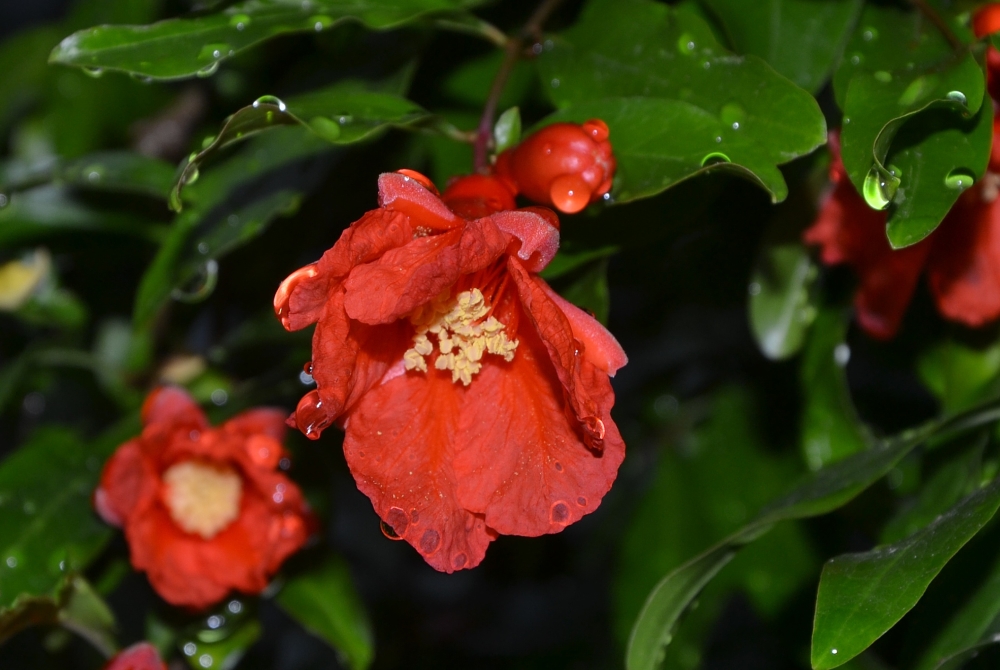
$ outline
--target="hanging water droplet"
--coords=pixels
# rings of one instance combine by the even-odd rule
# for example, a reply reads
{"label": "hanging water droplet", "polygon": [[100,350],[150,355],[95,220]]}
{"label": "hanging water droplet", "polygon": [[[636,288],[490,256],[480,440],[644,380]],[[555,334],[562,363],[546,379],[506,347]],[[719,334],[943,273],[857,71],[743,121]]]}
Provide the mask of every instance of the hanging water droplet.
{"label": "hanging water droplet", "polygon": [[141,73],[132,72],[128,75],[134,80],[144,84],[149,84],[153,82],[153,77],[141,74]]}
{"label": "hanging water droplet", "polygon": [[957,91],[951,91],[945,96],[949,100],[955,102],[963,106],[967,106],[967,99],[964,93]]}
{"label": "hanging water droplet", "polygon": [[91,67],[83,67],[82,71],[87,75],[94,78],[100,78],[104,73],[104,69],[100,67]]}
{"label": "hanging water droplet", "polygon": [[873,166],[864,181],[862,192],[867,204],[874,209],[882,210],[888,207],[900,182],[899,178],[884,171],[880,170],[878,166]]}
{"label": "hanging water droplet", "polygon": [[272,105],[277,107],[281,112],[285,112],[287,108],[284,102],[278,97],[271,95],[263,95],[253,102],[253,108],[258,108],[262,105]]}
{"label": "hanging water droplet", "polygon": [[964,168],[956,168],[949,172],[945,178],[944,183],[949,188],[961,191],[966,189],[973,185],[975,178],[974,174],[970,171]]}
{"label": "hanging water droplet", "polygon": [[730,162],[730,160],[728,156],[720,152],[713,152],[706,155],[703,159],[701,164],[703,167]]}
{"label": "hanging water droplet", "polygon": [[325,117],[315,117],[309,123],[310,126],[317,135],[329,141],[334,141],[338,140],[341,134],[341,127],[337,122]]}
{"label": "hanging water droplet", "polygon": [[210,259],[198,269],[196,277],[183,287],[177,287],[172,290],[171,297],[176,300],[187,303],[195,303],[205,299],[213,292],[218,280],[218,264],[214,259]]}
{"label": "hanging water droplet", "polygon": [[402,540],[402,538],[395,532],[391,526],[384,521],[380,520],[380,529],[385,537],[391,540]]}
{"label": "hanging water droplet", "polygon": [[205,78],[211,76],[218,71],[219,65],[219,61],[216,61],[200,69],[196,72],[196,76],[201,78]]}

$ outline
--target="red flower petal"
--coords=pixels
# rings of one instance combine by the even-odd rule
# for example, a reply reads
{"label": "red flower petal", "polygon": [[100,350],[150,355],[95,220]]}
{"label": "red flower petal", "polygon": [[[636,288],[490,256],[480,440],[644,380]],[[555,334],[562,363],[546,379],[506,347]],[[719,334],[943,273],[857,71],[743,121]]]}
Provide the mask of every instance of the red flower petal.
{"label": "red flower petal", "polygon": [[369,391],[360,401],[347,420],[344,444],[345,457],[360,490],[370,498],[377,514],[418,551],[432,567],[445,572],[474,567],[480,563],[496,533],[487,527],[482,517],[462,508],[456,498],[456,475],[452,465],[455,455],[454,436],[463,396],[468,390],[451,383],[450,376],[435,370],[425,373],[407,373]]}
{"label": "red flower petal", "polygon": [[988,203],[983,202],[981,189],[977,188],[966,193],[934,234],[934,247],[928,266],[929,282],[939,310],[945,317],[976,327],[1000,317],[1000,198]]}
{"label": "red flower petal", "polygon": [[95,507],[101,517],[108,523],[120,527],[132,512],[143,507],[156,495],[158,476],[152,465],[143,453],[138,440],[132,440],[119,447],[107,462],[102,472],[100,484],[94,495]]}
{"label": "red flower petal", "polygon": [[161,659],[156,648],[148,642],[142,642],[131,646],[115,655],[103,668],[103,670],[166,670],[166,665]]}
{"label": "red flower petal", "polygon": [[284,439],[286,432],[285,418],[286,414],[283,410],[272,408],[255,408],[239,414],[219,426],[219,430],[238,434],[247,438],[258,435],[266,435],[279,442]]}
{"label": "red flower petal", "polygon": [[518,330],[519,347],[510,364],[488,362],[465,394],[451,439],[456,446],[454,468],[457,479],[457,498],[464,508],[485,514],[486,525],[502,534],[534,536],[558,531],[596,509],[612,484],[624,456],[624,444],[609,414],[614,397],[606,374],[585,361],[576,381],[585,386],[588,396],[599,400],[598,414],[606,427],[601,455],[585,447],[577,421],[569,409],[544,344],[526,327]]}
{"label": "red flower petal", "polygon": [[166,386],[155,389],[146,399],[142,408],[142,422],[147,425],[157,423],[180,424],[195,424],[206,427],[208,424],[203,412],[185,391],[176,387]]}
{"label": "red flower petal", "polygon": [[558,228],[535,210],[521,210],[500,212],[489,217],[499,230],[509,234],[521,241],[516,255],[524,262],[525,268],[532,272],[539,272],[547,266],[558,250],[560,237]]}
{"label": "red flower petal", "polygon": [[[600,451],[606,428],[595,401],[581,378],[581,363],[586,345],[575,337],[571,324],[557,303],[553,301],[544,287],[544,281],[534,275],[530,275],[516,259],[508,258],[508,269],[513,279],[525,311],[548,352],[549,357],[575,415],[586,435],[586,442],[589,447]],[[523,328],[518,331],[520,337]]]}
{"label": "red flower petal", "polygon": [[394,211],[404,213],[420,225],[435,230],[446,230],[461,226],[464,220],[449,209],[440,198],[414,179],[398,173],[385,173],[379,176],[379,203],[381,207]]}
{"label": "red flower petal", "polygon": [[599,322],[591,315],[567,301],[559,295],[541,278],[533,279],[559,307],[571,325],[573,337],[584,343],[584,358],[600,370],[613,377],[620,368],[627,364],[628,360],[624,351],[614,336]]}

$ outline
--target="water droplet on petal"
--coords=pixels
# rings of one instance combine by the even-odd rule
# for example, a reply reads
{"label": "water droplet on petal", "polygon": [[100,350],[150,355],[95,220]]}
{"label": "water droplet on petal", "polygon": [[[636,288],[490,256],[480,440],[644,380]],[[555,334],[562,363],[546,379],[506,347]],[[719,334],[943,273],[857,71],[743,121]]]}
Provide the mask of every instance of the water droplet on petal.
{"label": "water droplet on petal", "polygon": [[554,463],[554,469],[559,472],[563,472],[563,467],[561,463],[557,461],[557,462]]}
{"label": "water droplet on petal", "polygon": [[609,129],[607,125],[603,120],[597,119],[590,119],[582,125],[582,129],[593,137],[594,141],[601,142],[607,140],[609,136]]}
{"label": "water droplet on petal", "polygon": [[428,529],[422,535],[419,542],[419,550],[425,555],[431,555],[440,547],[440,535],[436,530]]}
{"label": "water droplet on petal", "polygon": [[401,540],[402,538],[395,532],[391,526],[384,521],[380,520],[380,529],[385,537],[391,540]]}
{"label": "water droplet on petal", "polygon": [[318,389],[305,394],[298,404],[295,413],[295,420],[298,427],[309,439],[318,439],[322,431],[331,423],[331,419],[323,408]]}
{"label": "water droplet on petal", "polygon": [[555,207],[565,213],[572,214],[581,211],[589,203],[592,192],[588,184],[579,176],[575,174],[568,174],[555,178],[550,187],[550,197]]}
{"label": "water droplet on petal", "polygon": [[410,510],[410,522],[416,525],[419,521],[419,512],[415,509]]}
{"label": "water droplet on petal", "polygon": [[467,563],[467,557],[465,553],[459,553],[453,557],[453,565],[455,569],[462,569]]}
{"label": "water droplet on petal", "polygon": [[581,496],[577,498],[577,504],[582,507],[586,507],[587,503],[587,499],[585,497]]}
{"label": "water droplet on petal", "polygon": [[570,516],[568,507],[564,501],[558,501],[552,505],[550,512],[550,518],[553,524],[568,525]]}
{"label": "water droplet on petal", "polygon": [[406,512],[402,509],[398,507],[391,507],[385,520],[393,529],[398,536],[405,536],[409,525],[409,518]]}

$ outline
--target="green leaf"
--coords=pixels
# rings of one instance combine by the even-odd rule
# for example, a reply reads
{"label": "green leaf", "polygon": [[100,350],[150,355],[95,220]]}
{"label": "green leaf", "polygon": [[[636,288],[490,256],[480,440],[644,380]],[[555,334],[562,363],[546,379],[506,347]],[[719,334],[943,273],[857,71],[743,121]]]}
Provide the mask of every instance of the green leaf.
{"label": "green leaf", "polygon": [[106,25],[85,29],[67,37],[52,51],[50,62],[82,67],[99,72],[106,70],[123,72],[154,79],[175,79],[214,74],[221,62],[261,42],[279,35],[300,32],[321,32],[346,21],[357,21],[372,29],[388,29],[397,27],[429,14],[454,12],[480,4],[481,0],[381,0],[376,3],[360,3],[355,0],[313,0],[303,3],[284,0],[245,0],[226,7],[223,11],[161,21],[150,25]]}
{"label": "green leaf", "polygon": [[328,555],[322,564],[306,572],[291,577],[276,598],[277,603],[308,630],[330,644],[351,669],[362,670],[370,666],[374,653],[371,625],[361,601],[354,588],[349,568],[344,560],[334,555]]}
{"label": "green leaf", "polygon": [[61,625],[84,638],[105,655],[110,656],[118,650],[115,632],[116,625],[114,615],[107,604],[86,580],[77,575],[69,579],[69,589],[59,613],[58,620]]}
{"label": "green leaf", "polygon": [[580,276],[574,281],[560,290],[561,296],[571,303],[591,313],[600,323],[607,325],[610,308],[610,296],[607,278],[607,270],[608,262],[605,258],[594,263]]}
{"label": "green leaf", "polygon": [[661,655],[661,647],[669,642],[670,632],[681,614],[697,594],[695,587],[707,575],[714,574],[731,558],[730,554],[765,534],[778,522],[821,515],[841,507],[885,475],[910,452],[931,437],[941,439],[1000,419],[1000,402],[992,401],[969,411],[907,431],[875,448],[858,453],[808,476],[803,482],[765,507],[754,519],[722,541],[665,576],[648,596],[644,606],[632,629],[626,652],[626,666],[628,670],[654,670]]}
{"label": "green leaf", "polygon": [[872,440],[856,414],[851,398],[844,369],[850,356],[850,350],[845,341],[849,318],[842,310],[824,310],[820,314],[812,330],[802,358],[800,374],[800,386],[805,401],[801,423],[800,443],[807,465],[813,470],[817,470],[850,455],[868,448]]}
{"label": "green leaf", "polygon": [[950,340],[937,343],[919,358],[917,368],[922,380],[940,401],[945,412],[960,411],[995,395],[1000,389],[1000,343],[994,343],[982,349],[972,349]]}
{"label": "green leaf", "polygon": [[915,670],[956,670],[967,660],[983,647],[997,643],[1000,632],[1000,561],[993,566],[988,576],[971,598],[961,606],[949,622],[936,636],[915,667]]}
{"label": "green leaf", "polygon": [[426,110],[399,95],[374,89],[374,85],[366,82],[350,80],[291,99],[286,103],[272,96],[265,96],[230,116],[217,137],[200,152],[192,156],[182,172],[170,196],[171,207],[176,211],[182,210],[181,188],[198,178],[203,161],[221,149],[265,131],[285,125],[301,125],[332,144],[347,144],[369,139],[388,127],[409,127],[432,118]]}
{"label": "green leaf", "polygon": [[31,439],[0,464],[0,568],[0,619],[19,597],[53,597],[66,574],[85,569],[111,536],[111,529],[99,521],[91,507],[90,498],[97,482],[104,454],[86,446],[70,431],[52,428],[38,429]]}
{"label": "green leaf", "polygon": [[619,251],[619,246],[605,246],[600,248],[574,251],[571,245],[565,244],[559,250],[556,255],[539,275],[549,281],[563,276],[594,261],[607,258]]}
{"label": "green leaf", "polygon": [[710,169],[728,169],[765,187],[775,202],[785,199],[788,189],[777,166],[810,152],[826,140],[826,124],[815,100],[754,56],[735,57],[717,43],[709,27],[692,12],[647,0],[590,0],[576,26],[552,39],[553,46],[539,57],[539,66],[547,92],[560,111],[543,123],[599,117],[608,124],[618,166],[613,195],[618,202],[654,195],[679,181]]}
{"label": "green leaf", "polygon": [[754,268],[749,287],[750,298],[748,306],[752,332],[763,354],[774,361],[792,357],[801,347],[816,315],[811,288],[819,272],[808,251],[799,241],[783,242],[766,240]]}
{"label": "green leaf", "polygon": [[260,622],[255,618],[247,618],[237,625],[227,628],[224,636],[214,636],[211,641],[200,639],[196,637],[189,638],[183,637],[178,640],[178,645],[192,670],[202,670],[206,668],[234,668],[247,651],[260,637],[262,630]]}
{"label": "green leaf", "polygon": [[828,0],[822,3],[811,0],[769,0],[765,2],[747,2],[739,0],[702,0],[716,15],[737,52],[758,56],[768,62],[776,71],[792,80],[796,85],[817,94],[832,73],[834,65],[844,49],[851,29],[859,15],[864,0]]}
{"label": "green leaf", "polygon": [[[134,324],[141,327],[146,325],[173,293],[180,299],[196,300],[206,297],[214,286],[218,258],[259,235],[276,215],[288,214],[297,207],[302,192],[286,188],[269,191],[265,189],[254,198],[235,206],[227,203],[236,191],[245,192],[248,184],[281,167],[315,156],[329,148],[325,143],[316,142],[312,135],[299,128],[289,128],[256,138],[241,152],[219,165],[186,191],[192,205],[176,218],[167,238],[140,282],[133,317]],[[311,179],[299,179],[298,188],[308,187]]]}
{"label": "green leaf", "polygon": [[867,552],[840,556],[830,560],[824,568],[818,590],[811,656],[813,669],[822,670],[838,667],[863,651],[887,631],[914,606],[943,567],[993,516],[1000,506],[1000,479],[968,497],[926,527],[902,541]]}
{"label": "green leaf", "polygon": [[51,26],[45,26],[10,37],[0,45],[0,72],[5,73],[0,79],[0,131],[5,135],[9,126],[19,113],[41,95],[50,70],[46,61],[47,55],[59,38],[59,30]]}
{"label": "green leaf", "polygon": [[843,164],[852,182],[873,209],[889,209],[886,232],[894,249],[917,243],[936,228],[962,191],[984,175],[990,152],[992,132],[992,105],[983,105],[985,81],[981,65],[968,49],[956,52],[933,23],[924,19],[922,13],[890,5],[868,4],[834,82],[845,114],[841,136]]}
{"label": "green leaf", "polygon": [[522,128],[520,113],[519,108],[515,106],[508,109],[499,116],[493,130],[495,148],[495,152],[499,153],[514,146],[520,141]]}

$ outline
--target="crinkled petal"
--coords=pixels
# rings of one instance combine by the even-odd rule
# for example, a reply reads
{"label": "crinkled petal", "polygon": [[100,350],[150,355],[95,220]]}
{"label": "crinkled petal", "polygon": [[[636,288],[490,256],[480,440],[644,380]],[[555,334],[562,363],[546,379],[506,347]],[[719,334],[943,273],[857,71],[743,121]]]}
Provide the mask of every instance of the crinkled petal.
{"label": "crinkled petal", "polygon": [[[520,243],[516,253],[530,272],[539,272],[547,266],[558,250],[560,237],[557,219],[552,211],[539,208],[499,212],[488,217],[498,229],[518,239]],[[542,216],[547,211],[552,217]],[[555,219],[556,226],[550,220]]]}
{"label": "crinkled petal", "polygon": [[123,650],[110,659],[108,663],[104,666],[102,670],[166,670],[166,666],[160,657],[156,647],[147,642],[140,642]]}
{"label": "crinkled petal", "polygon": [[519,329],[519,345],[512,363],[488,361],[464,395],[454,442],[458,447],[454,465],[458,483],[458,500],[463,507],[484,514],[487,525],[502,534],[533,536],[560,531],[596,509],[612,484],[624,456],[624,444],[610,415],[613,395],[607,375],[584,359],[577,379],[597,402],[599,415],[606,429],[601,454],[586,447],[580,428],[567,402],[544,345],[529,329]]}
{"label": "crinkled petal", "polygon": [[193,424],[205,427],[209,425],[203,412],[185,390],[172,386],[165,386],[156,389],[149,394],[142,407],[142,420],[145,425],[161,423],[168,424]]}
{"label": "crinkled petal", "polygon": [[[575,337],[572,327],[562,310],[543,287],[544,281],[528,273],[516,258],[511,257],[508,261],[508,269],[513,280],[525,312],[545,346],[556,374],[564,389],[566,397],[586,436],[587,446],[600,451],[605,433],[605,427],[594,398],[590,396],[589,389],[581,381],[581,362],[584,357],[585,343]],[[519,336],[524,326],[518,330]]]}
{"label": "crinkled petal", "polygon": [[145,457],[138,440],[132,440],[119,447],[106,463],[102,472],[100,483],[94,495],[95,508],[101,517],[108,523],[115,526],[121,526],[130,515],[143,509],[156,494],[158,478],[152,463]]}
{"label": "crinkled petal", "polygon": [[947,318],[975,327],[1000,317],[1000,198],[987,202],[983,202],[981,188],[966,193],[934,234],[934,247],[928,265],[929,282],[939,310]]}
{"label": "crinkled petal", "polygon": [[252,409],[239,414],[222,424],[218,429],[247,437],[258,435],[265,435],[280,443],[284,439],[286,432],[285,418],[286,411],[275,408],[261,408]]}
{"label": "crinkled petal", "polygon": [[560,308],[572,327],[573,337],[585,344],[584,355],[586,359],[600,370],[613,377],[616,371],[628,363],[626,354],[614,336],[599,322],[591,315],[567,301],[559,295],[540,277],[532,278]]}
{"label": "crinkled petal", "polygon": [[383,173],[378,179],[380,207],[405,214],[411,218],[414,225],[436,230],[445,230],[458,227],[463,224],[463,219],[451,211],[438,196],[430,191],[416,180],[400,173]]}
{"label": "crinkled petal", "polygon": [[451,382],[450,376],[432,369],[427,373],[410,372],[372,389],[360,401],[348,418],[344,443],[345,457],[360,490],[370,498],[377,514],[420,553],[431,566],[440,571],[449,572],[479,565],[496,533],[487,527],[482,517],[461,507],[456,498],[456,478],[452,463],[455,455],[454,435],[459,419],[461,396],[465,391]]}

